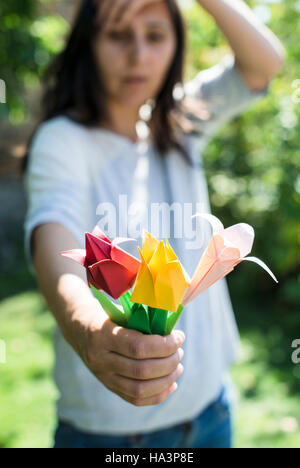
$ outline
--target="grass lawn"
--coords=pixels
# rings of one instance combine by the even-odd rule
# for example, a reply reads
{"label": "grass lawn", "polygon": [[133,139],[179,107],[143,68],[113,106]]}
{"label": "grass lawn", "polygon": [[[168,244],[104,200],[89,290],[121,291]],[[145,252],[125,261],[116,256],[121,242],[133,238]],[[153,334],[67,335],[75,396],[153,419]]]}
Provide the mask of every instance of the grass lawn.
{"label": "grass lawn", "polygon": [[[0,275],[0,339],[5,340],[7,364],[0,364],[0,397],[1,405],[0,448],[24,448],[29,447],[40,448],[51,447],[55,420],[55,400],[57,392],[52,380],[52,369],[54,358],[51,342],[55,323],[53,318],[46,308],[44,301],[37,291],[34,280],[23,267],[13,275]],[[241,359],[239,363],[232,368],[232,375],[236,385],[238,405],[236,416],[236,435],[235,446],[244,448],[269,447],[300,447],[300,406],[299,401],[300,379],[300,366],[293,365],[290,358],[291,350],[290,346],[294,333],[294,314],[283,321],[280,311],[270,311],[262,305],[260,310],[249,303],[238,318],[242,339]],[[235,309],[241,310],[236,303]]]}

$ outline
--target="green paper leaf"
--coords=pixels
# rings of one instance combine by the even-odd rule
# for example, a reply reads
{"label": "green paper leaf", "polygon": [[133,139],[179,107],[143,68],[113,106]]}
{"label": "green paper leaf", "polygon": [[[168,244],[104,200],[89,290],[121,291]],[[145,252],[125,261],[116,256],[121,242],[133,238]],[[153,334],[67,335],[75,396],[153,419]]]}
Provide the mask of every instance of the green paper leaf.
{"label": "green paper leaf", "polygon": [[152,328],[152,322],[155,315],[155,313],[156,309],[149,306],[148,307],[148,314],[149,318],[150,328]]}
{"label": "green paper leaf", "polygon": [[111,320],[117,324],[126,328],[136,330],[146,334],[158,334],[162,336],[170,334],[175,326],[184,308],[180,304],[176,312],[169,315],[169,312],[163,309],[158,309],[146,306],[142,304],[134,303],[130,301],[131,295],[129,291],[120,297],[121,306],[114,303],[100,291],[90,284],[90,286],[101,305]]}
{"label": "green paper leaf", "polygon": [[122,309],[121,307],[116,304],[115,304],[109,299],[100,291],[90,284],[90,286],[92,289],[96,297],[107,314],[112,321],[121,326],[127,327],[127,320],[126,315]]}
{"label": "green paper leaf", "polygon": [[125,295],[120,296],[120,298],[119,299],[124,311],[126,318],[127,322],[129,321],[132,313],[132,308],[134,304],[130,300],[131,295],[129,291],[124,294]]}
{"label": "green paper leaf", "polygon": [[151,313],[151,323],[150,321],[152,334],[157,334],[163,336],[165,335],[166,327],[166,323],[168,316],[169,311],[162,309],[158,309],[150,307],[149,308],[149,317]]}
{"label": "green paper leaf", "polygon": [[131,316],[128,323],[127,324],[127,328],[133,329],[147,334],[152,334],[151,331],[150,327],[148,311],[148,307],[141,304],[133,303],[133,306],[131,312]]}
{"label": "green paper leaf", "polygon": [[180,304],[176,312],[171,314],[168,318],[167,320],[166,331],[165,330],[166,335],[170,334],[174,328],[176,324],[179,319],[184,308],[181,304]]}

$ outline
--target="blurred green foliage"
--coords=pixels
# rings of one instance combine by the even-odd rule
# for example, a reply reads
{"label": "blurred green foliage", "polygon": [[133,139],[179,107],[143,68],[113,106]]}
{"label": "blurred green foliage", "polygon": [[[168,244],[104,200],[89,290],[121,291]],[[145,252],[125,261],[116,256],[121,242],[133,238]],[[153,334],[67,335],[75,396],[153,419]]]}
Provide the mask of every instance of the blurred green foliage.
{"label": "blurred green foliage", "polygon": [[[246,112],[222,128],[205,149],[203,157],[208,183],[213,212],[222,219],[225,227],[240,222],[247,222],[255,228],[256,237],[252,254],[264,260],[272,270],[279,281],[278,285],[269,278],[263,270],[248,264],[243,264],[227,278],[235,296],[239,295],[245,299],[260,293],[268,296],[271,301],[281,304],[285,312],[300,312],[300,113],[300,70],[300,44],[299,40],[300,4],[298,0],[247,2],[263,18],[270,18],[267,24],[282,42],[287,52],[287,60],[281,71],[270,83],[268,95],[259,101]],[[194,76],[197,71],[213,65],[230,49],[211,17],[203,13],[196,4],[187,14],[190,47],[187,70],[188,77]]]}
{"label": "blurred green foliage", "polygon": [[53,55],[63,47],[63,36],[69,29],[68,23],[58,14],[50,15],[42,14],[44,1],[40,0],[8,0],[0,3],[0,77],[6,82],[7,94],[7,105],[0,105],[0,118],[8,117],[12,124],[21,124],[28,119],[30,110],[26,102],[26,92],[37,86],[45,68]]}

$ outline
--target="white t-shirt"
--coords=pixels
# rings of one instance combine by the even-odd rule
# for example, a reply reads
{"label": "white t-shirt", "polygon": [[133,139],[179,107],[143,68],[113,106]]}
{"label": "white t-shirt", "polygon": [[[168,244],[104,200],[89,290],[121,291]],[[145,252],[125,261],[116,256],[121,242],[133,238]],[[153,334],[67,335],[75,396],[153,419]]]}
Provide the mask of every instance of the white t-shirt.
{"label": "white t-shirt", "polygon": [[[24,223],[25,251],[30,269],[34,275],[30,243],[31,233],[37,225],[47,222],[58,222],[67,228],[77,240],[81,248],[85,248],[85,232],[91,232],[104,214],[101,210],[116,208],[116,235],[133,237],[124,224],[125,198],[129,205],[142,200],[147,208],[153,203],[175,202],[180,191],[180,203],[202,203],[202,209],[211,213],[204,173],[201,162],[201,151],[209,138],[227,121],[249,107],[251,103],[266,94],[268,88],[260,92],[251,91],[236,69],[232,56],[226,56],[219,64],[201,72],[190,82],[185,84],[185,94],[203,99],[212,115],[204,122],[199,120],[199,135],[189,136],[187,140],[193,160],[198,163],[194,173],[198,187],[198,194],[192,197],[189,187],[188,168],[181,155],[170,151],[169,160],[173,165],[173,173],[167,172],[166,165],[150,143],[142,155],[139,147],[128,138],[103,129],[89,129],[62,116],[51,119],[40,126],[31,145],[29,163],[24,180],[28,203],[27,215]],[[60,394],[57,403],[57,417],[72,424],[79,429],[92,432],[115,435],[148,432],[160,429],[192,419],[217,397],[224,379],[228,379],[228,367],[237,359],[239,338],[225,279],[222,279],[186,307],[177,325],[186,335],[183,363],[184,371],[177,381],[178,389],[162,403],[154,406],[138,407],[132,405],[107,389],[89,370],[63,337],[60,329],[56,327],[54,339],[55,360],[54,378]],[[186,249],[185,239],[174,237],[174,228],[168,239],[186,270],[192,276],[203,251]],[[136,236],[137,244],[125,248],[139,258],[137,245],[141,246],[141,236]]]}

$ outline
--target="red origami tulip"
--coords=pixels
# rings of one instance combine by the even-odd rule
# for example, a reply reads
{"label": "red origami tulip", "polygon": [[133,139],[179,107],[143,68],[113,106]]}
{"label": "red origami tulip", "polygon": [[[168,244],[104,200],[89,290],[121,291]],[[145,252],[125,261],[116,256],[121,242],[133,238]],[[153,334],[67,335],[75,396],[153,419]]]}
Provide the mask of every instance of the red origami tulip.
{"label": "red origami tulip", "polygon": [[123,250],[117,245],[123,242],[136,239],[122,238],[116,238],[112,241],[108,239],[100,228],[96,226],[92,233],[85,232],[86,246],[86,250],[82,249],[76,249],[60,252],[61,255],[69,258],[79,263],[86,268],[88,284],[90,283],[99,290],[103,290],[116,300],[128,291],[133,285],[140,266],[140,261],[136,258]]}

